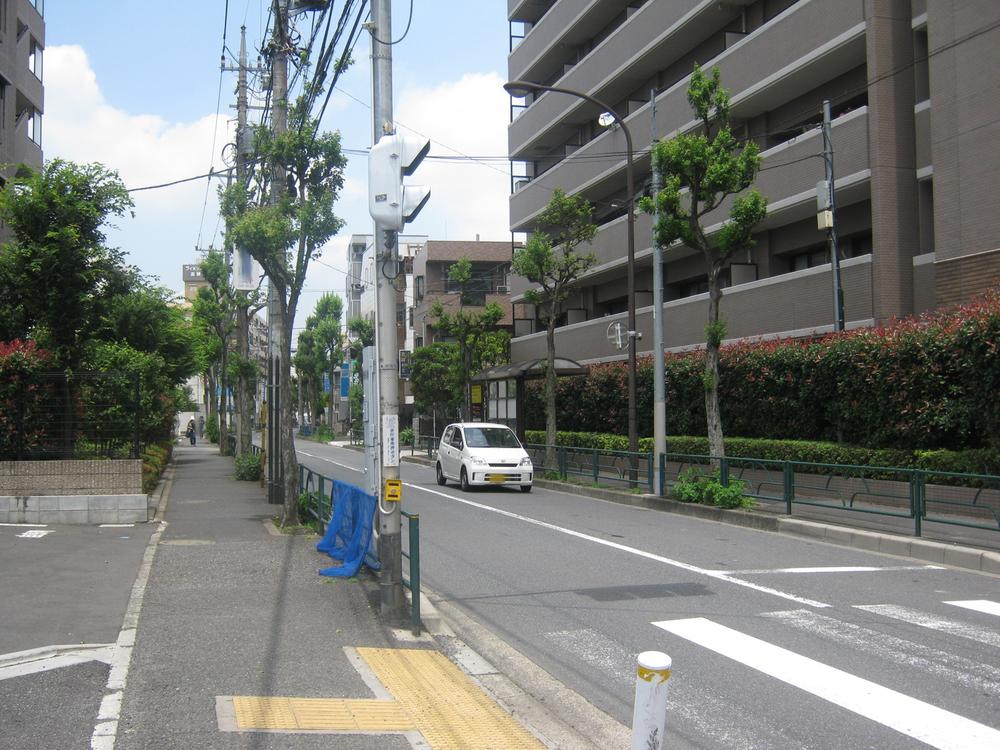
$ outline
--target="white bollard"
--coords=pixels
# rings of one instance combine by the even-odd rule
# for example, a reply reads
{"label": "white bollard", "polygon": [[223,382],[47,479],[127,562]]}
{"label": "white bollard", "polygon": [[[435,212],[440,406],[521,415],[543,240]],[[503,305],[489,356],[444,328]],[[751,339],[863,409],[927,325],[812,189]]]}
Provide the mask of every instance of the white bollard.
{"label": "white bollard", "polygon": [[632,730],[632,750],[661,750],[664,746],[664,738],[666,727],[666,712],[668,689],[668,681],[671,674],[672,659],[666,654],[656,651],[648,651],[638,654],[638,659]]}

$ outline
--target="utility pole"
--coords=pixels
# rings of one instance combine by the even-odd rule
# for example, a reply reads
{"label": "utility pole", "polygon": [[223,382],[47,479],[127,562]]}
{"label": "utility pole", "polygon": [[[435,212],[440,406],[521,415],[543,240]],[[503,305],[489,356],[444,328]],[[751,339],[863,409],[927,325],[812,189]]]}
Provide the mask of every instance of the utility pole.
{"label": "utility pole", "polygon": [[[284,504],[284,485],[282,449],[285,404],[281,404],[281,356],[284,340],[279,291],[273,279],[268,279],[268,357],[267,464],[268,502],[272,504]],[[274,26],[272,36],[271,113],[271,130],[276,137],[287,130],[287,42],[288,0],[273,0]],[[284,168],[275,165],[271,179],[271,202],[276,203],[280,200],[281,192],[286,189]]]}
{"label": "utility pole", "polygon": [[[380,610],[383,616],[393,620],[402,620],[403,602],[400,502],[386,502],[386,485],[399,482],[398,435],[398,361],[396,318],[396,293],[392,281],[398,271],[397,232],[382,222],[376,221],[374,246],[376,287],[376,335],[380,424],[376,424],[379,434],[381,479],[376,485],[378,504],[378,555],[381,566],[379,579],[380,591]],[[373,97],[373,144],[377,144],[382,136],[394,133],[392,87],[391,0],[374,0],[371,9],[371,34]]]}
{"label": "utility pole", "polygon": [[825,171],[826,194],[823,198],[827,207],[825,211],[821,210],[821,223],[826,225],[832,268],[834,300],[834,331],[843,331],[845,326],[843,293],[841,281],[839,251],[835,223],[836,204],[835,200],[831,112],[829,100],[824,100],[822,107],[823,123],[822,129],[823,137],[823,155]]}

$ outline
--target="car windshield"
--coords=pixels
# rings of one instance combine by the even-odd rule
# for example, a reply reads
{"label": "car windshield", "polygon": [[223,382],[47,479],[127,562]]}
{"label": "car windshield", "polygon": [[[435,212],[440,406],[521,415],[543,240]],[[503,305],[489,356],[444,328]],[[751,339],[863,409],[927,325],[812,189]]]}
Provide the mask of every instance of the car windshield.
{"label": "car windshield", "polygon": [[466,440],[469,447],[489,448],[517,448],[521,447],[517,437],[510,429],[502,427],[465,427]]}

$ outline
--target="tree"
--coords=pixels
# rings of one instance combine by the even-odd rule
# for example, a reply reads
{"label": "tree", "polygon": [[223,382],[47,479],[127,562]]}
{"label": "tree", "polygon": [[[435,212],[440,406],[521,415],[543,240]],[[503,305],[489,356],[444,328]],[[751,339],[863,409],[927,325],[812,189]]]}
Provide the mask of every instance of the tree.
{"label": "tree", "polygon": [[706,327],[706,356],[704,376],[707,430],[711,456],[725,456],[718,396],[719,374],[719,352],[726,328],[719,314],[721,295],[720,274],[733,252],[753,246],[752,229],[764,218],[767,208],[766,200],[754,189],[733,199],[727,223],[710,239],[706,234],[706,216],[719,207],[730,196],[741,193],[752,185],[760,165],[759,149],[754,142],[740,142],[732,135],[729,93],[721,86],[719,68],[713,69],[711,78],[707,78],[696,63],[688,88],[688,99],[700,126],[694,131],[654,145],[653,166],[663,177],[663,187],[654,197],[641,200],[642,209],[657,216],[654,232],[656,241],[664,248],[676,242],[701,252],[706,266],[709,290],[708,323]]}
{"label": "tree", "polygon": [[209,365],[209,386],[207,396],[209,404],[209,414],[217,413],[219,422],[219,452],[224,455],[228,453],[227,428],[229,377],[229,344],[236,325],[234,297],[229,281],[229,269],[224,257],[220,252],[212,250],[199,265],[209,286],[199,288],[193,304],[193,322],[203,330],[214,354]]}
{"label": "tree", "polygon": [[472,279],[472,265],[469,257],[462,257],[448,268],[448,279],[459,287],[458,310],[450,314],[439,300],[432,305],[430,315],[436,319],[434,325],[443,335],[454,339],[458,348],[462,388],[462,402],[463,419],[471,419],[468,384],[472,376],[481,369],[483,348],[489,335],[496,332],[496,326],[503,317],[503,309],[495,302],[487,303],[481,311],[466,311],[467,291]]}
{"label": "tree", "polygon": [[14,239],[0,251],[0,318],[4,318],[4,338],[32,338],[54,354],[54,364],[61,369],[76,369],[80,365],[84,343],[90,340],[110,298],[128,289],[135,277],[123,262],[121,251],[106,247],[102,226],[112,217],[124,215],[134,205],[118,175],[99,164],[80,165],[57,159],[47,162],[39,172],[23,169],[0,193],[0,219],[9,227]]}
{"label": "tree", "polygon": [[[321,388],[322,376],[325,370],[326,363],[316,345],[314,329],[308,327],[299,333],[296,350],[292,361],[297,374],[300,407],[304,400],[309,412],[314,422],[318,413],[317,407],[321,402]],[[303,409],[300,409],[300,419],[304,419]]]}
{"label": "tree", "polygon": [[555,327],[561,304],[567,298],[570,285],[597,262],[594,253],[578,254],[575,248],[592,240],[597,229],[592,220],[592,206],[580,196],[568,196],[560,189],[556,189],[549,203],[537,219],[534,230],[525,246],[515,251],[512,262],[513,272],[542,287],[526,291],[524,296],[528,302],[539,305],[546,328],[547,363],[545,377],[546,425],[546,466],[555,466],[556,416]]}
{"label": "tree", "polygon": [[[286,132],[273,134],[263,127],[255,128],[255,152],[260,155],[259,167],[249,185],[238,182],[222,190],[222,213],[226,220],[228,238],[238,247],[246,249],[263,268],[278,302],[281,329],[277,331],[279,404],[291,405],[291,355],[292,327],[310,261],[319,256],[323,245],[343,226],[343,221],[334,214],[333,207],[343,185],[343,171],[347,161],[342,153],[339,133],[318,133],[318,120],[309,117],[305,100],[300,99],[289,113],[289,126]],[[297,469],[290,408],[278,409],[276,429],[280,435],[282,475],[284,479],[282,525],[298,524]],[[277,171],[286,175],[286,183],[271,185],[272,177]]]}
{"label": "tree", "polygon": [[416,349],[411,358],[411,383],[414,399],[414,407],[419,413],[428,414],[435,418],[440,415],[447,421],[460,412],[463,402],[464,381],[461,363],[461,355],[457,344],[448,342],[435,342]]}
{"label": "tree", "polygon": [[341,366],[344,355],[343,337],[341,326],[341,317],[343,313],[343,300],[337,295],[326,293],[318,300],[312,316],[307,321],[307,328],[312,323],[317,349],[326,364],[326,372],[329,376],[331,395],[327,400],[328,413],[328,424],[333,427],[333,405],[332,392],[336,369]]}

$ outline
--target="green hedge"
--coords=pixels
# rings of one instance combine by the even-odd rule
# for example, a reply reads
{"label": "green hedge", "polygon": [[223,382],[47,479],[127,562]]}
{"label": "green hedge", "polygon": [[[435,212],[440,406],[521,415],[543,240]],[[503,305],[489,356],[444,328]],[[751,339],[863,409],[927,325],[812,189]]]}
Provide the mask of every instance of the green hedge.
{"label": "green hedge", "polygon": [[[726,456],[782,461],[786,460],[813,463],[901,468],[915,468],[947,472],[1000,475],[1000,449],[971,449],[966,451],[877,449],[825,442],[742,438],[725,438]],[[628,451],[628,439],[623,435],[559,431],[556,444],[560,446],[586,448],[614,451]],[[667,453],[694,455],[708,455],[708,441],[706,437],[688,436],[667,436]],[[526,443],[542,445],[545,441],[545,432],[540,430],[528,430],[526,434]],[[642,438],[639,442],[640,452],[652,452],[653,438]]]}
{"label": "green hedge", "polygon": [[[1000,290],[994,290],[972,304],[935,314],[811,339],[739,343],[722,348],[720,366],[720,405],[725,433],[749,438],[788,439],[843,443],[875,449],[934,450],[1000,449]],[[591,365],[588,375],[559,379],[557,396],[558,424],[564,431],[627,434],[627,394],[625,362]],[[703,383],[704,351],[665,355],[666,415],[668,435],[698,435],[706,430]],[[652,435],[653,362],[648,356],[637,364],[637,411],[639,435]],[[524,405],[529,429],[543,429],[545,410],[541,380],[527,383]]]}
{"label": "green hedge", "polygon": [[173,445],[173,441],[163,441],[159,443],[147,445],[141,452],[140,456],[142,460],[142,478],[143,492],[150,493],[157,485],[164,470],[169,463],[171,457]]}

